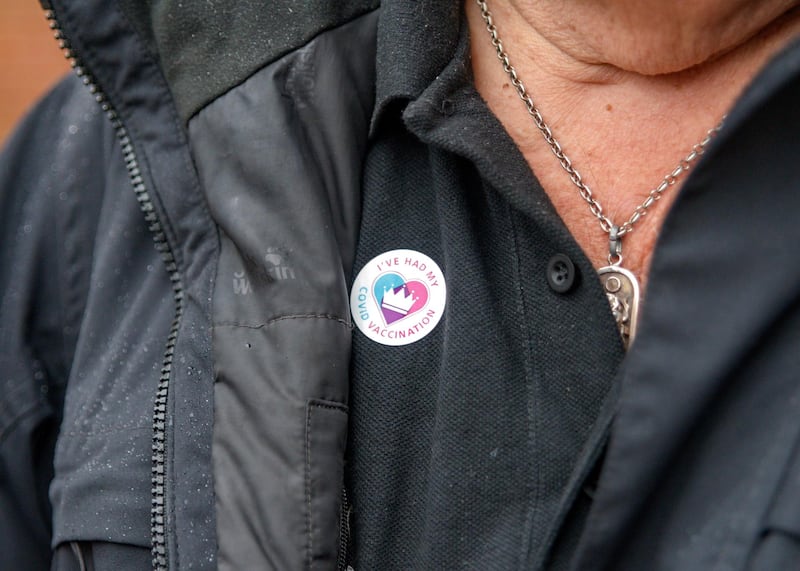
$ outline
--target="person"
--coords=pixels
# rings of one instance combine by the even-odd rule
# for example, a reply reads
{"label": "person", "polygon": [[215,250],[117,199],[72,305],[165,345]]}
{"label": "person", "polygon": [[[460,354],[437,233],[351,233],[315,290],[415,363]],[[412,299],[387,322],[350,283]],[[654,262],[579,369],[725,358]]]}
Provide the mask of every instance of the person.
{"label": "person", "polygon": [[52,28],[77,70],[38,105],[9,143],[0,162],[0,308],[0,569],[116,569],[523,569],[603,571],[742,569],[776,571],[800,566],[800,278],[799,235],[800,13],[794,0],[676,3],[645,1],[424,0],[182,3],[46,2]]}

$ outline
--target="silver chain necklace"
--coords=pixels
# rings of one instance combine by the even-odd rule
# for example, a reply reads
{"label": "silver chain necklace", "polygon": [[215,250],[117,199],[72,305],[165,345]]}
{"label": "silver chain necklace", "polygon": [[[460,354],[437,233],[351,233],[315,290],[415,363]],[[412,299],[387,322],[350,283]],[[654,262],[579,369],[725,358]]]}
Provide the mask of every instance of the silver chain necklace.
{"label": "silver chain necklace", "polygon": [[582,199],[587,203],[592,214],[598,219],[600,226],[609,236],[609,246],[608,265],[599,269],[598,273],[618,326],[625,348],[633,341],[636,331],[640,298],[640,288],[636,275],[622,267],[622,238],[634,230],[634,226],[661,197],[663,193],[677,181],[705,151],[714,135],[722,128],[723,122],[708,131],[705,138],[693,146],[689,154],[650,191],[644,201],[636,207],[629,219],[619,226],[614,224],[604,212],[602,206],[565,153],[527,91],[516,70],[511,64],[485,0],[476,0],[497,54],[519,97],[524,103],[536,126],[571,181],[577,188]]}

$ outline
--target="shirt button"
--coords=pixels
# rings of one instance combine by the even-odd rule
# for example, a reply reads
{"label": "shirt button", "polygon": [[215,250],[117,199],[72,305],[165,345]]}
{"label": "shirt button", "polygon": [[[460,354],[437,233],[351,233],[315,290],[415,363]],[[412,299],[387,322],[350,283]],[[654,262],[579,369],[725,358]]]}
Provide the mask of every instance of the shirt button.
{"label": "shirt button", "polygon": [[550,259],[547,269],[547,278],[548,284],[552,290],[558,293],[566,293],[572,288],[576,281],[577,271],[574,264],[569,257],[563,254],[556,254]]}

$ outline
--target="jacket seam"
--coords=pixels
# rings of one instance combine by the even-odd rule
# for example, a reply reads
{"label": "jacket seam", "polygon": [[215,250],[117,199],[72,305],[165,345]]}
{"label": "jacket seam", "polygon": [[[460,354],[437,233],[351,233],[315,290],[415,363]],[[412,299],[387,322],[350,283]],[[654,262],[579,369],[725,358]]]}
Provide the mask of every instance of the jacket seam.
{"label": "jacket seam", "polygon": [[309,319],[317,319],[333,321],[352,329],[353,326],[351,322],[339,316],[327,314],[298,314],[296,315],[289,315],[273,318],[261,323],[254,323],[227,322],[215,323],[213,327],[260,329],[264,328],[282,321]]}

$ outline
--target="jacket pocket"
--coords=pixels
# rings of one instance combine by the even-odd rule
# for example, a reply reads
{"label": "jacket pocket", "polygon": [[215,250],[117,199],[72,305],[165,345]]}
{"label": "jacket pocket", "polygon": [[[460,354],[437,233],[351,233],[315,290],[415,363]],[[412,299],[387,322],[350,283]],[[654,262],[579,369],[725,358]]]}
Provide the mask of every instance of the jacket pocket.
{"label": "jacket pocket", "polygon": [[312,400],[307,403],[306,415],[305,453],[306,457],[305,476],[306,508],[306,569],[312,571],[336,569],[340,538],[340,517],[344,472],[344,458],[347,434],[348,410],[344,405],[330,401]]}
{"label": "jacket pocket", "polygon": [[762,531],[755,545],[747,567],[747,571],[778,571],[800,569],[800,442],[795,447],[793,457],[764,520]]}

